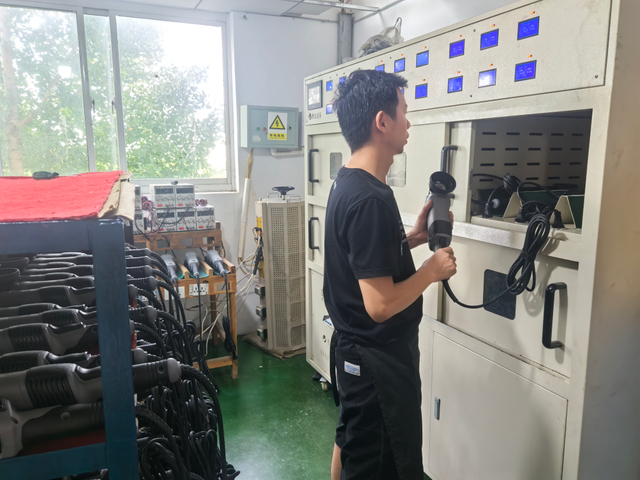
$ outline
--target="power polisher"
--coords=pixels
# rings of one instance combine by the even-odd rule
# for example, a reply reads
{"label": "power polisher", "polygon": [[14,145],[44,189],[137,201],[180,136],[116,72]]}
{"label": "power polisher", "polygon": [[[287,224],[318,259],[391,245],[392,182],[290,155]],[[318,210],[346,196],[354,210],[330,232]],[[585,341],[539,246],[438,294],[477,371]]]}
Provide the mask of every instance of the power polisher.
{"label": "power polisher", "polygon": [[[525,243],[521,253],[510,269],[507,276],[506,289],[495,297],[481,304],[475,305],[468,305],[459,301],[452,291],[447,280],[442,281],[445,290],[453,302],[465,308],[472,309],[484,308],[508,294],[518,295],[524,291],[533,291],[535,287],[535,270],[534,261],[537,254],[547,241],[550,230],[550,220],[544,215],[540,214],[534,216],[530,221],[525,237]],[[441,169],[431,175],[429,182],[430,192],[425,202],[433,202],[427,218],[427,227],[429,238],[429,248],[434,252],[451,244],[452,234],[449,212],[456,184],[455,179],[448,173],[449,167],[449,152],[459,149],[454,145],[443,146],[441,157]]]}

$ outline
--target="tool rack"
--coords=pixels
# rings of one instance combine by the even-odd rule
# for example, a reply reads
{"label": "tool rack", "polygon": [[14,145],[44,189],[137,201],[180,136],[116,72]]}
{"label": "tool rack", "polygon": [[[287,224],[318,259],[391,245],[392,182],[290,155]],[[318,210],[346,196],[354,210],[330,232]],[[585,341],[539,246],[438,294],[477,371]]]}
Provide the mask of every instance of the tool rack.
{"label": "tool rack", "polygon": [[119,220],[84,220],[28,223],[0,223],[0,254],[20,254],[49,253],[69,251],[89,251],[93,254],[99,342],[101,359],[106,442],[52,452],[0,460],[0,477],[4,480],[43,480],[108,469],[110,478],[114,480],[138,480],[138,469],[131,356],[131,341],[129,327],[129,310],[127,289],[123,223]]}
{"label": "tool rack", "polygon": [[[213,249],[219,249],[222,244],[222,235],[220,222],[216,222],[216,229],[179,232],[165,232],[150,234],[140,234],[134,236],[135,245],[143,245],[151,251],[158,252],[169,250],[200,249],[206,250]],[[226,294],[224,281],[222,277],[213,275],[212,268],[202,261],[201,265],[210,276],[200,279],[200,285],[208,283],[211,306],[211,318],[215,318],[217,311],[217,296]],[[231,272],[227,277],[229,293],[229,300],[230,330],[233,341],[237,346],[236,309],[236,267],[224,258],[223,259],[227,267]],[[207,360],[207,365],[210,369],[228,366],[232,367],[232,378],[236,379],[238,375],[238,361],[236,352],[236,360],[229,355]],[[190,278],[187,269],[180,266],[186,277],[178,281],[178,289],[184,289],[184,298],[198,298],[198,295],[189,295],[189,285],[197,284],[196,279]],[[190,240],[190,245],[183,245],[185,240]],[[164,291],[164,298],[168,298],[168,292]]]}

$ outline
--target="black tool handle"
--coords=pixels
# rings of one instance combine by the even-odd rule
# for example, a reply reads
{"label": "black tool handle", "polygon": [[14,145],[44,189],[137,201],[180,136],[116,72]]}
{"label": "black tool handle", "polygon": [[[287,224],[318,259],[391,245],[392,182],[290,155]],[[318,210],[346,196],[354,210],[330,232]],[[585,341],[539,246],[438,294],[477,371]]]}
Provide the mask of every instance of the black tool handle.
{"label": "black tool handle", "polygon": [[37,324],[44,323],[56,326],[61,326],[76,323],[96,323],[96,321],[85,322],[85,318],[87,319],[96,318],[96,314],[90,314],[74,309],[56,309],[32,314],[0,318],[0,329],[2,329],[18,325]]}
{"label": "black tool handle", "polygon": [[313,250],[312,251],[316,249],[320,250],[319,246],[315,246],[313,240],[314,234],[313,236],[312,223],[314,221],[318,221],[319,223],[319,218],[317,217],[310,217],[308,221],[309,249]]}
{"label": "black tool handle", "polygon": [[64,265],[53,268],[46,266],[52,264],[37,264],[44,268],[36,268],[28,270],[24,270],[21,275],[21,278],[28,276],[30,277],[38,275],[56,274],[63,273],[71,273],[80,276],[88,276],[93,275],[93,265],[73,265],[64,262],[58,265]]}
{"label": "black tool handle", "polygon": [[71,262],[65,261],[51,261],[53,262],[39,263],[31,263],[25,268],[24,272],[35,273],[40,274],[42,270],[48,270],[55,269],[58,271],[70,271],[68,270],[64,270],[76,266],[76,264]]}
{"label": "black tool handle", "polygon": [[553,318],[555,294],[558,290],[563,290],[567,288],[566,283],[557,283],[551,284],[546,288],[544,311],[542,342],[545,348],[550,349],[554,349],[563,347],[563,343],[559,341],[553,341],[551,340],[553,325]]}
{"label": "black tool handle", "polygon": [[16,282],[12,288],[12,290],[30,290],[48,286],[63,285],[79,288],[94,287],[94,278],[89,276],[85,277],[79,277],[75,276],[70,278],[50,280],[34,281],[22,281]]}
{"label": "black tool handle", "polygon": [[308,181],[311,183],[317,183],[321,182],[318,179],[314,179],[313,170],[313,153],[319,152],[319,149],[310,149],[308,152]]}
{"label": "black tool handle", "polygon": [[156,277],[148,276],[150,277],[128,279],[127,282],[129,285],[133,285],[139,289],[144,290],[151,292],[155,291],[158,287],[158,283]]}
{"label": "black tool handle", "polygon": [[38,257],[34,258],[30,265],[50,264],[55,263],[62,262],[69,263],[77,265],[93,265],[93,255],[82,254],[76,255],[72,253],[68,256],[52,257]]}
{"label": "black tool handle", "polygon": [[59,308],[57,304],[51,303],[35,303],[31,304],[0,308],[0,318],[11,317],[16,316],[29,315]]}
{"label": "black tool handle", "polygon": [[41,417],[29,420],[23,425],[22,432],[22,444],[25,446],[36,443],[84,433],[100,428],[104,426],[104,411],[102,402],[62,406],[51,409]]}

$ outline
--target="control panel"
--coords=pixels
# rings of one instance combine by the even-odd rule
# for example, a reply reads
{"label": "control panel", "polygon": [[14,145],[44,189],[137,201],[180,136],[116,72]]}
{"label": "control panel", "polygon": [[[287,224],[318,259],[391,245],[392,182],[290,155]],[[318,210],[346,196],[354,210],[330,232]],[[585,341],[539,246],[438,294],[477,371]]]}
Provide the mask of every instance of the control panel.
{"label": "control panel", "polygon": [[[244,148],[268,148],[295,149],[299,148],[299,112],[297,108],[272,107],[242,105],[240,109],[241,131],[240,145]],[[311,108],[322,108],[322,97],[321,86],[308,86],[308,97],[314,101],[307,106]],[[326,82],[327,89],[333,89],[333,82]]]}
{"label": "control panel", "polygon": [[[504,11],[497,15],[482,17],[430,34],[343,65],[336,69],[307,78],[305,124],[310,125],[338,121],[332,103],[339,85],[356,69],[372,69],[395,73],[406,78],[409,84],[404,94],[410,111],[422,110],[544,93],[603,85],[606,63],[608,24],[611,6],[609,2],[572,1],[558,0],[552,4],[542,1]],[[568,34],[581,39],[577,50],[574,42],[565,42]],[[584,8],[576,7],[576,3],[584,3]]]}

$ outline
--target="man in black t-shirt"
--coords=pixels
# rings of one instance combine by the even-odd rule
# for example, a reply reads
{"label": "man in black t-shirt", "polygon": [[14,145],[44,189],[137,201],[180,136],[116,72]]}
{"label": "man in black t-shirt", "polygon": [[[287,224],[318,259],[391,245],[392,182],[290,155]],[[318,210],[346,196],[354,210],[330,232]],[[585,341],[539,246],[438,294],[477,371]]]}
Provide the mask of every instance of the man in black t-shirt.
{"label": "man in black t-shirt", "polygon": [[406,235],[393,192],[385,182],[394,155],[402,153],[408,138],[407,106],[402,89],[407,86],[407,81],[397,75],[375,71],[355,71],[338,89],[334,105],[343,134],[352,151],[352,158],[339,172],[330,193],[326,212],[324,299],[335,329],[332,352],[332,385],[338,388],[341,407],[332,464],[332,480],[423,480],[418,337],[418,326],[422,316],[422,293],[430,284],[449,278],[457,272],[452,248],[439,249],[416,271],[410,249],[428,241],[426,222],[430,204],[423,208],[413,228]]}

